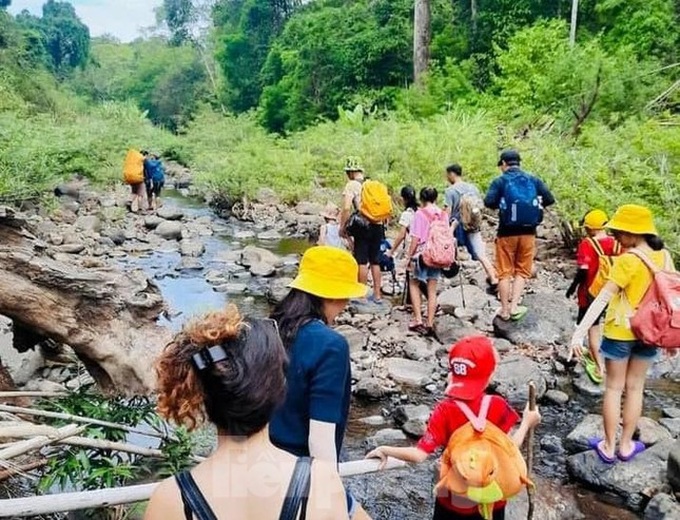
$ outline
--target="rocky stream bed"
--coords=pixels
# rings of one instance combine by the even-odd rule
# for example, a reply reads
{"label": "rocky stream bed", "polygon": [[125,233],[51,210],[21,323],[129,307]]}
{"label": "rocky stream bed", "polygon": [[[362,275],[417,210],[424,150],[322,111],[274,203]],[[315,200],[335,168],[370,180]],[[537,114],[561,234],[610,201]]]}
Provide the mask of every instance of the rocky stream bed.
{"label": "rocky stream bed", "polygon": [[[640,439],[651,448],[630,463],[605,467],[587,447],[587,439],[600,433],[602,419],[597,415],[603,388],[593,385],[580,368],[567,365],[565,346],[573,327],[575,306],[563,297],[571,263],[560,247],[559,232],[547,225],[540,236],[539,270],[524,301],[532,310],[519,325],[494,322],[495,299],[484,292],[484,275],[475,263],[463,261],[462,275],[442,283],[440,297],[441,315],[437,318],[438,341],[407,333],[408,314],[394,304],[378,314],[364,314],[360,308],[352,308],[339,319],[338,329],[350,342],[355,397],[345,448],[347,458],[361,458],[369,448],[381,443],[408,444],[422,434],[432,404],[441,397],[445,379],[447,346],[472,332],[493,335],[502,359],[492,388],[521,409],[526,401],[528,380],[536,381],[544,420],[536,433],[535,475],[538,485],[536,519],[680,519],[680,509],[672,494],[680,490],[680,361],[662,360],[656,364],[646,394],[645,417],[640,424]],[[141,270],[157,287],[168,305],[159,323],[175,331],[190,316],[233,300],[247,313],[266,314],[269,305],[282,297],[303,252],[321,222],[321,203],[301,203],[296,207],[285,206],[267,189],[250,209],[248,221],[220,217],[201,199],[193,197],[186,181],[176,181],[177,190],[168,189],[164,207],[154,215],[130,215],[126,209],[127,191],[122,189],[101,195],[82,187],[69,189],[59,200],[59,208],[49,216],[35,208],[27,208],[27,215],[54,258],[88,268],[105,265],[118,267],[130,272]],[[420,466],[348,479],[348,485],[375,519],[426,519],[431,512],[435,461]],[[20,354],[11,348],[11,324],[7,322],[5,334],[0,334],[2,361],[22,389],[48,391],[77,387],[92,380],[86,371],[48,360],[49,342]],[[527,498],[520,497],[509,506],[509,519],[526,518]],[[394,288],[390,279],[383,284],[389,294]]]}

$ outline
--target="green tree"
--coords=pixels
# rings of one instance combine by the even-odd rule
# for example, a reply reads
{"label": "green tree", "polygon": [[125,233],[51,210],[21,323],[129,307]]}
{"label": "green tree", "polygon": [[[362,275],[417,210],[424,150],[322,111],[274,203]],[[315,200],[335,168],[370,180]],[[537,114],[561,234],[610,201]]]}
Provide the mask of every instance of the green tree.
{"label": "green tree", "polygon": [[0,0],[0,9],[5,9],[11,5],[11,0]]}
{"label": "green tree", "polygon": [[193,15],[193,8],[191,0],[163,0],[163,10],[165,21],[170,31],[171,37],[170,42],[174,45],[180,45],[190,40],[191,36],[189,25],[192,21]]}

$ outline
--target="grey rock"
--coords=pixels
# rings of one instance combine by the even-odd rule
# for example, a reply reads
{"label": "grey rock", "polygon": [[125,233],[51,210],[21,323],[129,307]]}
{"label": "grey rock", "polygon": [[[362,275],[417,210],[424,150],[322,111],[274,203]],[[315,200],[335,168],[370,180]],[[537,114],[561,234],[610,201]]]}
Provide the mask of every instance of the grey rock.
{"label": "grey rock", "polygon": [[421,386],[429,383],[433,372],[435,371],[436,366],[432,363],[421,361],[416,361],[400,358],[386,358],[385,365],[389,375],[395,382],[415,386]]}
{"label": "grey rock", "polygon": [[250,265],[250,271],[251,275],[261,277],[270,277],[276,275],[276,267],[272,264],[265,262],[258,262]]}
{"label": "grey rock", "polygon": [[680,440],[676,440],[672,445],[669,453],[666,474],[668,481],[675,492],[680,492]]}
{"label": "grey rock", "polygon": [[88,232],[99,233],[102,227],[102,223],[98,217],[92,215],[88,216],[80,216],[76,221],[76,225],[77,229]]}
{"label": "grey rock", "polygon": [[104,232],[104,236],[108,237],[116,246],[120,246],[127,240],[127,236],[124,230],[118,229],[111,229]]}
{"label": "grey rock", "polygon": [[161,218],[155,215],[149,215],[144,218],[144,224],[147,229],[156,229],[160,224],[164,222],[164,219]]}
{"label": "grey rock", "polygon": [[469,309],[475,311],[481,310],[490,306],[491,297],[478,287],[474,285],[464,285],[460,287],[454,287],[446,290],[439,294],[437,300],[443,312],[449,314],[453,314],[456,309],[463,308]]}
{"label": "grey rock", "polygon": [[401,427],[404,432],[413,437],[421,437],[425,433],[427,423],[431,414],[429,407],[425,405],[403,405],[396,409],[394,417],[396,424]]}
{"label": "grey rock", "polygon": [[417,361],[422,360],[432,360],[435,356],[437,350],[435,345],[424,338],[420,337],[408,337],[403,349],[404,349],[404,355],[409,359]]}
{"label": "grey rock", "polygon": [[568,403],[570,399],[569,395],[565,392],[558,390],[553,389],[546,392],[545,399],[549,402],[558,405],[564,405]]}
{"label": "grey rock", "polygon": [[221,263],[232,264],[240,261],[241,259],[242,251],[234,250],[222,250],[217,253],[212,259],[212,261]]}
{"label": "grey rock", "polygon": [[236,230],[233,235],[233,239],[234,238],[238,240],[246,240],[251,239],[256,237],[256,235],[254,231],[250,230]]}
{"label": "grey rock", "polygon": [[457,341],[471,335],[479,335],[480,332],[461,320],[453,316],[447,315],[438,317],[435,323],[435,327],[437,332],[437,336],[442,343],[443,344],[448,347]]}
{"label": "grey rock", "polygon": [[354,388],[354,393],[359,397],[374,399],[380,399],[391,393],[381,379],[375,377],[361,378],[356,384]]}
{"label": "grey rock", "polygon": [[676,438],[680,437],[680,418],[663,418],[658,422],[663,426],[669,431],[672,437]]}
{"label": "grey rock", "polygon": [[245,247],[241,254],[240,262],[244,267],[249,267],[255,264],[262,263],[270,265],[274,267],[280,267],[284,264],[279,256],[265,249],[250,245],[250,246]]}
{"label": "grey rock", "polygon": [[244,283],[231,282],[214,286],[213,289],[214,291],[222,293],[235,294],[240,294],[246,292],[248,289],[248,285]]}
{"label": "grey rock", "polygon": [[196,240],[191,240],[183,239],[180,244],[180,255],[187,257],[199,257],[203,255],[205,251],[205,246],[202,241]]}
{"label": "grey rock", "polygon": [[498,365],[491,385],[494,390],[506,398],[516,408],[523,409],[528,397],[528,383],[533,380],[536,385],[537,395],[537,399],[541,399],[545,394],[547,390],[547,382],[543,374],[543,371],[538,363],[531,359],[522,355],[511,355],[502,359]]}
{"label": "grey rock", "polygon": [[370,446],[389,445],[396,443],[407,441],[407,437],[400,429],[385,428],[380,430],[367,440],[367,444]]}
{"label": "grey rock", "polygon": [[170,221],[176,221],[181,220],[185,217],[183,211],[175,207],[165,205],[160,208],[156,211],[157,216],[163,219]]}
{"label": "grey rock", "polygon": [[626,505],[635,510],[640,510],[646,499],[645,493],[650,489],[659,489],[664,485],[665,477],[665,470],[672,441],[664,441],[646,450],[628,462],[609,465],[602,462],[593,449],[569,457],[567,461],[567,468],[571,476],[593,489],[607,491],[620,496],[626,500]]}
{"label": "grey rock", "polygon": [[642,442],[647,446],[651,446],[664,441],[672,439],[672,437],[668,430],[654,420],[646,417],[641,417],[638,422],[638,440]]}
{"label": "grey rock", "polygon": [[280,202],[280,198],[276,192],[273,189],[264,187],[258,190],[255,196],[255,201],[271,206],[277,206]]}
{"label": "grey rock", "polygon": [[562,442],[561,438],[556,435],[546,435],[541,438],[540,443],[541,449],[547,453],[554,454],[561,454],[565,452]]}
{"label": "grey rock", "polygon": [[347,341],[348,341],[351,353],[363,351],[367,344],[367,338],[366,333],[349,325],[341,325],[335,328],[336,331],[344,336]]}
{"label": "grey rock", "polygon": [[595,384],[584,372],[573,379],[573,385],[576,391],[583,395],[594,397],[598,397],[604,395],[604,384]]}
{"label": "grey rock", "polygon": [[86,248],[85,244],[79,243],[69,243],[57,247],[58,252],[66,254],[79,254],[83,252]]}
{"label": "grey rock", "polygon": [[45,361],[39,348],[29,349],[21,354],[13,348],[9,348],[3,351],[2,362],[9,372],[14,382],[18,385],[24,385],[31,381],[36,373],[44,366]]}
{"label": "grey rock", "polygon": [[381,426],[385,424],[387,420],[383,416],[379,415],[375,415],[371,416],[365,417],[359,419],[360,423],[370,426]]}
{"label": "grey rock", "polygon": [[266,291],[266,297],[269,302],[273,304],[278,304],[285,298],[290,291],[289,285],[294,280],[291,278],[282,277],[274,279],[270,282]]}
{"label": "grey rock", "polygon": [[505,321],[496,316],[493,322],[495,335],[506,339],[516,345],[531,345],[539,347],[552,345],[558,343],[568,344],[574,326],[569,302],[564,298],[559,297],[553,292],[539,292],[532,294],[528,294],[525,298],[523,304],[529,308],[527,315],[521,321]]}
{"label": "grey rock", "polygon": [[565,439],[565,447],[569,453],[578,453],[589,449],[589,440],[595,438],[600,438],[604,436],[603,425],[603,421],[601,416],[596,414],[588,414]]}
{"label": "grey rock", "polygon": [[[98,240],[98,244],[104,248],[106,248],[110,249],[115,247],[116,245],[111,238],[104,236],[100,236]],[[94,255],[97,256],[99,255]]]}
{"label": "grey rock", "polygon": [[514,347],[512,343],[505,339],[501,338],[495,338],[493,342],[496,350],[500,353],[506,353],[512,351]]}
{"label": "grey rock", "polygon": [[176,221],[171,221],[167,220],[160,223],[155,229],[155,233],[164,239],[169,240],[182,240],[182,226],[180,222]]}
{"label": "grey rock", "polygon": [[29,391],[48,392],[62,392],[66,391],[65,386],[55,382],[43,379],[32,379],[24,386],[23,390]]}
{"label": "grey rock", "polygon": [[324,206],[319,203],[302,201],[297,204],[295,209],[298,214],[303,215],[318,215],[324,210]]}
{"label": "grey rock", "polygon": [[52,244],[52,245],[59,246],[63,244],[64,242],[64,236],[58,233],[49,233],[48,238],[48,242]]}
{"label": "grey rock", "polygon": [[666,417],[674,419],[680,419],[680,408],[674,407],[664,408],[663,413]]}
{"label": "grey rock", "polygon": [[257,236],[258,240],[267,241],[281,240],[282,236],[278,231],[274,230],[270,230],[259,233]]}
{"label": "grey rock", "polygon": [[659,493],[654,496],[645,509],[644,520],[680,520],[680,504],[670,495],[663,493]]}
{"label": "grey rock", "polygon": [[202,270],[204,267],[200,260],[196,258],[192,257],[183,257],[178,265],[175,269],[177,271],[193,271]]}

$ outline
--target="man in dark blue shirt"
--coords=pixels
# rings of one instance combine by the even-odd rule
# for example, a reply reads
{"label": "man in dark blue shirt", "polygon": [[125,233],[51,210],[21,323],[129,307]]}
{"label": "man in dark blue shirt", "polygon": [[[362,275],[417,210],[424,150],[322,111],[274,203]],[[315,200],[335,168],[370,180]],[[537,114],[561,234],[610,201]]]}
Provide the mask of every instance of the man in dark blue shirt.
{"label": "man in dark blue shirt", "polygon": [[499,296],[502,304],[498,314],[502,320],[521,320],[526,314],[527,308],[520,305],[526,282],[533,274],[533,266],[536,249],[536,229],[542,221],[544,208],[556,203],[554,197],[542,181],[520,169],[521,158],[516,150],[506,150],[501,154],[498,165],[503,175],[494,180],[489,188],[484,201],[486,207],[499,210],[499,224],[496,243],[496,268],[499,281]]}

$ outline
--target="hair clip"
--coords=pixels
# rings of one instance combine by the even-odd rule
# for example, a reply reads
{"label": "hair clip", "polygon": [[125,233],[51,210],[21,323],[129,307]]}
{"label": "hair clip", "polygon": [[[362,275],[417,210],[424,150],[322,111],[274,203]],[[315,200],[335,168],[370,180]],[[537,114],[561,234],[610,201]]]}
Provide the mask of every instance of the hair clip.
{"label": "hair clip", "polygon": [[228,358],[226,351],[221,345],[204,348],[192,356],[192,362],[197,370],[202,371],[208,368],[216,363],[224,360]]}

